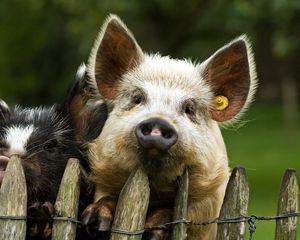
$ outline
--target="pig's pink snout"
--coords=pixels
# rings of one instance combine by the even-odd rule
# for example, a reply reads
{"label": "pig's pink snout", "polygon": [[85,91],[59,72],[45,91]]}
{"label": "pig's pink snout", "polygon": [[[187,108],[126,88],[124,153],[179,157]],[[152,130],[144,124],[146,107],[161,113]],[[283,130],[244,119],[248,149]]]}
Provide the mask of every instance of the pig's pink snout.
{"label": "pig's pink snout", "polygon": [[175,129],[166,121],[162,119],[158,118],[151,118],[142,122],[136,127],[135,132],[136,137],[140,145],[144,148],[149,150],[154,149],[156,149],[162,151],[166,151],[172,147],[176,142],[178,138],[178,135]]}

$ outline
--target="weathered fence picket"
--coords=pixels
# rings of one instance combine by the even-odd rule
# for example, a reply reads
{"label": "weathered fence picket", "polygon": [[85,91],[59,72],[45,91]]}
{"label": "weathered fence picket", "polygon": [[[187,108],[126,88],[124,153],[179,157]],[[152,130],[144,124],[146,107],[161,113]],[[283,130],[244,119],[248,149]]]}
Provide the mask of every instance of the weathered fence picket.
{"label": "weathered fence picket", "polygon": [[[277,215],[285,214],[290,213],[294,213],[298,211],[299,195],[299,190],[297,180],[295,173],[295,170],[289,169],[285,171],[280,190],[278,202],[278,206]],[[279,219],[276,222],[275,240],[296,240],[297,238],[296,228],[297,228],[297,217],[289,217],[291,218]]]}
{"label": "weathered fence picket", "polygon": [[[16,156],[12,156],[9,162],[1,185],[0,196],[0,216],[5,216],[26,217],[27,213],[27,197],[26,182],[20,158]],[[26,235],[26,219],[22,220],[4,219],[0,219],[0,240],[24,240]]]}
{"label": "weathered fence picket", "polygon": [[[113,224],[112,229],[119,230],[123,230],[127,231],[132,232],[138,231],[144,229],[147,211],[149,202],[150,192],[148,177],[142,168],[138,168],[135,172],[132,173],[127,181],[120,194],[116,210]],[[135,235],[131,235],[121,234],[116,232],[112,232],[111,235],[110,240],[140,240],[143,236],[140,234]]]}
{"label": "weathered fence picket", "polygon": [[[178,187],[174,205],[174,210],[173,219],[174,221],[179,220],[187,220],[187,212],[188,192],[189,181],[188,174],[188,169],[185,169],[184,173],[183,174],[178,180]],[[187,237],[187,225],[183,223],[179,223],[179,224],[174,225],[172,231],[172,240],[185,240]]]}
{"label": "weathered fence picket", "polygon": [[[61,182],[55,205],[55,217],[62,217],[66,218],[77,219],[78,206],[79,202],[79,197],[80,191],[79,187],[80,183],[80,167],[78,159],[69,159]],[[74,240],[76,236],[76,232],[77,224],[71,221],[62,221],[59,219],[54,219],[53,225],[52,236],[52,240]]]}
{"label": "weathered fence picket", "polygon": [[[140,240],[145,226],[145,222],[150,195],[150,191],[148,178],[143,168],[139,168],[131,174],[125,185],[120,193],[113,224],[110,240]],[[0,240],[24,240],[26,235],[27,194],[26,189],[26,182],[20,158],[14,155],[10,160],[6,170],[4,178],[1,185],[0,196]],[[249,195],[249,191],[245,169],[240,167],[233,169],[231,176],[227,185],[226,191],[222,207],[220,212],[217,236],[217,240],[241,240],[245,239],[246,221],[249,217],[247,213]],[[55,206],[56,213],[53,224],[52,240],[73,240],[76,238],[77,216],[79,197],[80,166],[78,159],[69,159],[60,187]],[[174,214],[173,221],[180,221],[172,226],[172,240],[185,240],[188,236],[186,235],[188,226],[184,222],[187,218],[188,187],[189,183],[188,170],[186,170],[182,176],[178,179],[178,186],[177,193],[174,205]],[[288,169],[283,177],[278,200],[278,216],[295,213],[299,216],[298,210],[299,196],[299,190],[296,175],[294,170]],[[282,218],[273,217],[276,221],[275,240],[296,240],[297,216],[290,216]],[[228,223],[222,223],[222,219],[237,219],[238,217],[239,221]]]}
{"label": "weathered fence picket", "polygon": [[[237,167],[233,169],[230,179],[228,183],[222,207],[220,213],[219,219],[225,219],[243,216],[247,216],[248,205],[249,195],[249,189],[245,169],[241,167]],[[218,225],[217,240],[233,240],[231,239],[239,240],[243,240],[245,235],[245,222],[238,223],[224,223]]]}

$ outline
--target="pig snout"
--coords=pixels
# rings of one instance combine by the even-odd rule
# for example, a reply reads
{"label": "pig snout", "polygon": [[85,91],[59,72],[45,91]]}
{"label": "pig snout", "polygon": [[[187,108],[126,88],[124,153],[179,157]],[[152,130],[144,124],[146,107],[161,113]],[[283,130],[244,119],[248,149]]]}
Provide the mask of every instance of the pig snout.
{"label": "pig snout", "polygon": [[0,156],[0,171],[3,170],[1,171],[5,171],[7,165],[9,160],[9,158],[5,156]]}
{"label": "pig snout", "polygon": [[178,135],[175,129],[166,121],[162,119],[158,118],[151,118],[144,121],[143,121],[136,127],[135,132],[136,137],[140,146],[147,150],[151,150],[166,151],[172,147],[177,141],[178,137]]}
{"label": "pig snout", "polygon": [[2,180],[4,176],[5,171],[9,160],[9,158],[5,156],[1,156],[0,154],[0,186],[2,181]]}

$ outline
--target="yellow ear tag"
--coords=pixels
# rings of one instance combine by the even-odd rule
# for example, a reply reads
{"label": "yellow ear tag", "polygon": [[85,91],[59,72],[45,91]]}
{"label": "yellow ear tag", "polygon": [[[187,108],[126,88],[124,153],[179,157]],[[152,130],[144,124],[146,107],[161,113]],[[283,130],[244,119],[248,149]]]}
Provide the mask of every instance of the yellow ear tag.
{"label": "yellow ear tag", "polygon": [[218,110],[223,110],[227,108],[229,104],[229,101],[227,97],[220,95],[218,96],[216,96],[215,99],[215,109]]}

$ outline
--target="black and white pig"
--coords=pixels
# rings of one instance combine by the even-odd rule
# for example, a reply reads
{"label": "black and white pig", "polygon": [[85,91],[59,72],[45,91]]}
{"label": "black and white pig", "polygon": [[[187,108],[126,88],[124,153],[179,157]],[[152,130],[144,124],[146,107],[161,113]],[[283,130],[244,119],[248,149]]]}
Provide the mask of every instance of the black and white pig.
{"label": "black and white pig", "polygon": [[2,181],[8,161],[12,155],[18,155],[21,157],[27,184],[28,200],[28,216],[44,218],[46,221],[29,222],[28,237],[43,238],[48,239],[51,235],[51,225],[46,219],[50,217],[53,213],[53,207],[65,167],[69,158],[76,158],[80,160],[81,166],[81,188],[79,214],[91,201],[92,189],[87,180],[87,176],[90,170],[86,157],[86,149],[85,142],[93,139],[98,136],[107,117],[107,110],[104,101],[96,101],[92,102],[96,92],[92,89],[87,90],[86,79],[86,68],[84,64],[78,70],[75,83],[69,92],[65,100],[62,104],[48,107],[26,108],[18,106],[10,108],[2,99],[0,102],[0,186]]}
{"label": "black and white pig", "polygon": [[[190,182],[188,200],[188,221],[202,221],[214,219],[218,216],[229,175],[229,170],[225,145],[220,131],[219,124],[231,122],[235,119],[250,105],[256,88],[256,78],[255,67],[249,42],[245,36],[241,36],[221,48],[204,62],[195,64],[188,60],[179,60],[157,54],[147,54],[142,51],[132,34],[117,16],[111,15],[105,22],[92,50],[88,67],[89,76],[106,102],[112,106],[108,118],[100,135],[89,147],[89,157],[92,163],[92,178],[96,186],[95,203],[89,206],[83,213],[83,223],[88,224],[97,224],[100,231],[106,231],[110,229],[118,196],[129,175],[136,166],[142,165],[148,174],[151,188],[150,205],[146,222],[147,227],[159,225],[172,219],[172,209],[177,177],[181,175],[185,168],[189,169]],[[216,225],[188,226],[188,240],[200,239],[213,240],[216,234]],[[167,239],[169,233],[155,230],[143,239]]]}

